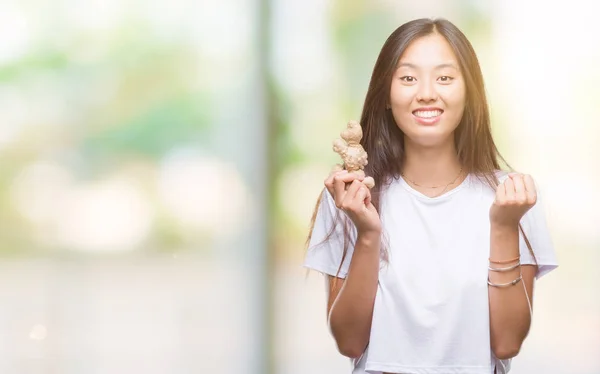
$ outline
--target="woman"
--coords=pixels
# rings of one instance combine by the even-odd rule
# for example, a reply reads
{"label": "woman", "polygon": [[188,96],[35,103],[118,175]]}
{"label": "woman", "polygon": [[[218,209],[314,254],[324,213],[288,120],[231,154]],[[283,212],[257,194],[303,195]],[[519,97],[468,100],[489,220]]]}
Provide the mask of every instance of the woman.
{"label": "woman", "polygon": [[360,121],[363,132],[362,144],[370,159],[365,171],[377,183],[371,191],[353,174],[342,171],[328,177],[314,213],[305,266],[326,274],[328,294],[327,312],[329,327],[340,352],[354,361],[353,373],[486,374],[508,372],[511,357],[516,356],[529,330],[534,280],[558,266],[534,182],[529,175],[501,171],[499,160],[503,161],[492,138],[482,75],[474,50],[462,32],[446,20],[419,19],[402,25],[385,42],[374,68]]}

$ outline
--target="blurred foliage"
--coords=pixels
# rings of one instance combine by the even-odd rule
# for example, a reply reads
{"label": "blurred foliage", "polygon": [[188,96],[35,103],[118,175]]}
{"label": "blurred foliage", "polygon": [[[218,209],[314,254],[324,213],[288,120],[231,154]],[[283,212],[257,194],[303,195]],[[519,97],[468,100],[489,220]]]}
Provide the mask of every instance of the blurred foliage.
{"label": "blurred foliage", "polygon": [[[26,53],[15,59],[6,60],[0,64],[0,87],[12,102],[24,103],[27,99],[28,111],[23,114],[24,122],[13,125],[18,126],[15,138],[0,147],[1,164],[0,171],[0,252],[24,254],[51,250],[52,244],[44,245],[36,238],[38,229],[16,210],[12,188],[15,178],[29,165],[41,160],[55,162],[68,170],[80,181],[99,180],[134,163],[141,163],[153,168],[166,155],[178,147],[208,148],[210,144],[214,103],[209,87],[199,84],[195,75],[198,70],[199,55],[184,39],[159,39],[149,23],[129,20],[107,33],[101,30],[70,34],[59,43],[52,39],[58,35],[38,35],[39,42],[31,45]],[[159,214],[145,250],[172,248],[187,244],[180,227],[163,213]],[[55,115],[50,118],[35,109],[49,107]],[[142,174],[135,174],[134,178],[152,183],[157,183]],[[155,199],[153,188],[149,184],[147,194]],[[198,234],[193,240],[205,240],[207,236]],[[161,211],[160,204],[156,201],[155,210]]]}
{"label": "blurred foliage", "polygon": [[164,100],[135,114],[133,118],[126,120],[112,127],[108,127],[86,137],[82,143],[83,152],[94,157],[102,158],[127,154],[138,154],[158,158],[170,150],[174,145],[189,143],[202,146],[207,146],[207,138],[201,130],[207,129],[209,101],[207,97],[195,97],[189,94],[185,94],[179,97]]}

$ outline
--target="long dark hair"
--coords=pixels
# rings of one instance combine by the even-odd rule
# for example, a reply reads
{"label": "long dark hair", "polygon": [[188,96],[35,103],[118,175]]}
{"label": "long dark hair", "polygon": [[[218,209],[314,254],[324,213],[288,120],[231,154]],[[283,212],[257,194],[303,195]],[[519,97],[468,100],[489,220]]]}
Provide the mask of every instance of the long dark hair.
{"label": "long dark hair", "polygon": [[[375,185],[371,192],[373,204],[379,213],[381,189],[394,178],[398,177],[403,167],[405,153],[404,144],[404,134],[397,125],[390,110],[385,110],[390,96],[391,81],[399,60],[409,45],[418,38],[437,33],[446,39],[457,57],[466,87],[466,100],[462,119],[453,134],[458,157],[464,171],[473,175],[485,182],[494,192],[500,183],[495,172],[501,169],[499,159],[509,170],[513,170],[500,154],[492,137],[489,112],[481,69],[474,49],[464,34],[452,23],[444,19],[418,19],[406,23],[395,30],[388,38],[382,48],[374,67],[364,104],[360,121],[363,134],[361,143],[368,155],[368,164],[365,168],[365,174],[374,177]],[[338,273],[346,256],[349,243],[350,225],[349,219],[343,214],[344,228],[344,250]],[[321,200],[320,194],[312,216],[307,245],[310,241],[312,231]],[[520,224],[519,227],[530,252],[534,256],[532,248]],[[324,240],[329,240],[340,217],[337,213],[331,232]],[[384,258],[386,250],[385,245],[381,251]]]}

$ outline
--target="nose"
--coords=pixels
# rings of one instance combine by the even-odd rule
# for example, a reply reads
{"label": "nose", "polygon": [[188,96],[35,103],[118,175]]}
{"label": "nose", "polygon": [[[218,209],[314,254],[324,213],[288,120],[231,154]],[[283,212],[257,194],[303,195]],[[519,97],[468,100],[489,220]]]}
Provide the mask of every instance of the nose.
{"label": "nose", "polygon": [[420,102],[432,102],[437,100],[437,94],[434,83],[430,80],[424,80],[420,82],[419,87],[417,94],[417,100]]}

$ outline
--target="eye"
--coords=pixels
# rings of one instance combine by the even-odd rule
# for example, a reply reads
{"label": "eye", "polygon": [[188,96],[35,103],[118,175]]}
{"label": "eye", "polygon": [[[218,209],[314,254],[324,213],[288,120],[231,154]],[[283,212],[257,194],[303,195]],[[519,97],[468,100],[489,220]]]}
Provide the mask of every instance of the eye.
{"label": "eye", "polygon": [[449,76],[440,76],[442,77],[438,78],[440,82],[444,83],[448,83],[452,81],[453,79],[454,81],[454,78]]}
{"label": "eye", "polygon": [[416,79],[414,77],[410,76],[402,76],[404,77],[400,77],[400,81],[401,80],[407,83],[412,83],[416,82]]}

